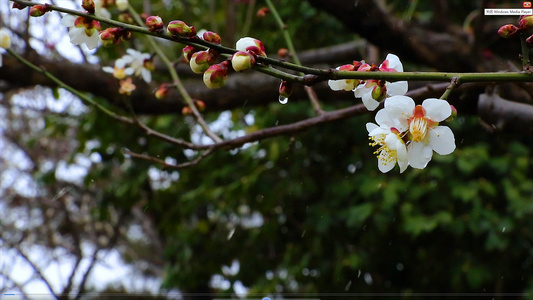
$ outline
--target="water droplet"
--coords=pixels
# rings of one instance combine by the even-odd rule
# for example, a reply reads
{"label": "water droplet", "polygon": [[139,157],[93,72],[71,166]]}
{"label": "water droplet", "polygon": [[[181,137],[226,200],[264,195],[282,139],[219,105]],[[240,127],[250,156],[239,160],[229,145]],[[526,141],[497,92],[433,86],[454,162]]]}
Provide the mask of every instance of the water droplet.
{"label": "water droplet", "polygon": [[505,232],[506,228],[504,226],[502,229],[502,233]]}
{"label": "water droplet", "polygon": [[288,103],[288,98],[286,97],[284,97],[280,95],[279,98],[279,100],[280,104],[284,104],[283,105]]}
{"label": "water droplet", "polygon": [[348,291],[350,288],[352,284],[352,281],[350,280],[345,287],[345,291]]}
{"label": "water droplet", "polygon": [[361,275],[361,271],[359,268],[357,277],[359,278]]}

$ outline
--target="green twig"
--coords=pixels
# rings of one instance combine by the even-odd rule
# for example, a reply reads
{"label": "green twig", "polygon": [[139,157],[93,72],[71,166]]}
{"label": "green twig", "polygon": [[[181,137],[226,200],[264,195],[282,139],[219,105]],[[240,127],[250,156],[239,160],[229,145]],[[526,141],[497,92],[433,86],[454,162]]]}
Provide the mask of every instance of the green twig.
{"label": "green twig", "polygon": [[523,71],[530,73],[531,72],[530,65],[529,53],[529,49],[526,42],[526,37],[524,33],[520,33],[521,48],[522,56],[521,54],[522,59],[522,63]]}
{"label": "green twig", "polygon": [[459,84],[458,79],[457,77],[453,77],[450,84],[446,89],[442,96],[441,95],[440,99],[447,100],[448,97],[452,90]]}

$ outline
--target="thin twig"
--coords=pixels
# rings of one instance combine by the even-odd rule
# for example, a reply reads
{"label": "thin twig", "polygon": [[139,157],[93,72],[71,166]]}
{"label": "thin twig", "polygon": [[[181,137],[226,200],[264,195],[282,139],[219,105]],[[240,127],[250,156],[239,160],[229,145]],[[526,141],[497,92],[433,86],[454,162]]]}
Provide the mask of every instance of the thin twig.
{"label": "thin twig", "polygon": [[158,158],[149,155],[137,153],[132,151],[128,149],[124,149],[124,154],[129,155],[134,158],[140,159],[156,163],[161,165],[165,168],[177,169],[181,169],[193,166],[199,163],[203,159],[210,155],[215,151],[214,147],[208,149],[203,152],[195,159],[191,161],[185,163],[177,164],[172,164]]}

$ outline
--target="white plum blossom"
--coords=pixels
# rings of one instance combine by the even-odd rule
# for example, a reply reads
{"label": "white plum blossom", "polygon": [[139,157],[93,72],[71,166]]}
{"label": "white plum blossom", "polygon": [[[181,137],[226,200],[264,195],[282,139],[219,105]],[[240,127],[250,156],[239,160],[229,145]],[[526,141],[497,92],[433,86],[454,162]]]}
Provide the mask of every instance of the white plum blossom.
{"label": "white plum blossom", "polygon": [[[361,98],[363,103],[368,110],[373,111],[379,106],[379,102],[385,98],[397,95],[404,95],[408,89],[408,85],[407,81],[390,82],[377,80],[366,80],[366,81],[357,86],[354,90],[354,97]],[[378,70],[382,72],[403,72],[403,66],[398,56],[389,53],[386,58],[379,67]],[[371,65],[365,64],[358,68],[358,71],[373,71]]]}
{"label": "white plum blossom", "polygon": [[[5,49],[7,49],[11,47],[11,37],[10,33],[7,29],[3,28],[1,29],[0,30],[0,48]],[[0,53],[0,68],[2,65],[2,57]]]}
{"label": "white plum blossom", "polygon": [[151,71],[153,67],[150,54],[137,51],[133,49],[126,49],[127,54],[121,57],[125,64],[129,64],[129,66],[133,71],[136,76],[141,76],[145,82],[149,83],[151,80]]}
{"label": "white plum blossom", "polygon": [[129,5],[128,0],[116,0],[115,3],[117,7],[120,11],[124,11],[128,9]]}
{"label": "white plum blossom", "polygon": [[[373,154],[377,154],[378,162],[378,168],[381,172],[385,173],[393,169],[397,162],[400,168],[400,173],[403,173],[407,169],[408,163],[408,154],[405,143],[400,135],[400,133],[396,128],[388,126],[384,124],[377,125],[373,123],[367,123],[366,127],[369,133],[370,139],[374,141],[370,145],[380,147]],[[380,122],[376,116],[376,121]]]}
{"label": "white plum blossom", "polygon": [[128,63],[126,59],[122,58],[115,60],[115,66],[113,67],[105,66],[102,68],[104,72],[111,73],[112,73],[115,78],[121,80],[125,78],[134,74],[135,70],[131,67],[126,67]]}
{"label": "white plum blossom", "polygon": [[427,99],[423,101],[422,105],[416,105],[412,98],[405,96],[393,96],[386,100],[384,109],[389,125],[397,129],[402,133],[405,129],[408,138],[407,153],[409,165],[414,168],[421,169],[425,168],[428,163],[431,159],[434,151],[441,155],[446,155],[452,153],[456,148],[454,135],[450,128],[446,126],[439,126],[439,122],[446,120],[452,113],[452,109],[449,103],[444,100],[433,98]]}
{"label": "white plum blossom", "polygon": [[101,29],[99,21],[94,21],[87,18],[74,16],[67,14],[62,19],[61,23],[69,28],[69,35],[71,43],[77,45],[86,44],[89,50],[95,49],[98,45],[99,41],[99,30]]}

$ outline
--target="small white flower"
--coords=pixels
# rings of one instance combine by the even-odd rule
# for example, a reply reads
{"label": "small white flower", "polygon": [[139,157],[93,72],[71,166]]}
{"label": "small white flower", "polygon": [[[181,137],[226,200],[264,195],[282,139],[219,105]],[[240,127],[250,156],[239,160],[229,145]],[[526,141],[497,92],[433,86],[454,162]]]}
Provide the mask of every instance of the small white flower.
{"label": "small white flower", "polygon": [[[367,109],[371,111],[375,110],[379,105],[379,99],[374,99],[372,93],[374,89],[376,89],[379,84],[379,80],[367,80],[367,81],[357,86],[354,90],[355,97],[360,98]],[[379,67],[379,71],[384,72],[403,72],[403,65],[397,56],[393,54],[388,54],[384,62]],[[408,85],[407,81],[399,81],[397,82],[385,82],[384,86],[385,88],[386,97],[390,97],[396,95],[404,95],[408,89]],[[369,64],[365,64],[358,69],[358,71],[364,71],[370,68]]]}
{"label": "small white flower", "polygon": [[90,50],[95,49],[98,45],[99,41],[99,37],[100,23],[97,21],[86,20],[84,17],[77,17],[72,15],[66,14],[62,19],[61,23],[69,28],[69,35],[71,43],[77,45],[86,44]]}
{"label": "small white flower", "polygon": [[428,163],[431,159],[434,151],[442,155],[446,155],[452,153],[456,148],[454,135],[450,128],[446,126],[439,126],[439,122],[446,120],[451,115],[452,111],[450,104],[444,100],[433,98],[427,99],[423,101],[422,105],[415,105],[414,101],[410,97],[404,96],[393,96],[386,100],[384,109],[390,120],[392,126],[397,126],[401,132],[403,130],[408,130],[409,143],[407,147],[409,164],[414,168],[420,169],[425,168]]}
{"label": "small white flower", "polygon": [[[328,84],[331,89],[335,91],[345,90],[346,91],[350,91],[355,89],[359,84],[359,80],[355,79],[342,79],[338,80],[328,80]],[[355,71],[354,66],[355,65],[342,65],[344,66],[337,67],[336,70],[349,71]]]}
{"label": "small white flower", "polygon": [[145,82],[149,83],[151,80],[151,75],[150,68],[146,68],[151,66],[151,58],[150,54],[146,53],[142,53],[138,51],[131,49],[126,49],[128,54],[123,56],[122,58],[126,64],[129,64],[129,67],[133,69],[135,76],[141,76]]}
{"label": "small white flower", "polygon": [[111,73],[112,73],[115,78],[121,80],[128,76],[129,76],[133,75],[135,71],[133,68],[129,67],[126,68],[127,62],[124,58],[120,58],[115,61],[115,66],[113,67],[105,66],[102,68],[104,72]]}
{"label": "small white flower", "polygon": [[[380,147],[373,154],[377,154],[378,162],[378,168],[381,172],[385,173],[393,169],[397,162],[400,168],[400,173],[403,173],[406,169],[408,165],[408,155],[406,146],[398,130],[385,124],[380,124],[380,127],[373,123],[367,123],[366,127],[369,133],[370,139],[374,141],[370,145]],[[379,122],[378,118],[375,119],[380,123]]]}

